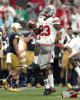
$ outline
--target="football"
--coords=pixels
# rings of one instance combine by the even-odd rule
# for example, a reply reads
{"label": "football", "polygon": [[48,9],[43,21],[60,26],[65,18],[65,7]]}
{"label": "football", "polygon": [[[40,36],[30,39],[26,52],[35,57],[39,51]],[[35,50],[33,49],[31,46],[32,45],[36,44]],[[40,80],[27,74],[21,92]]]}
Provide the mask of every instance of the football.
{"label": "football", "polygon": [[29,29],[33,29],[36,25],[36,21],[33,19],[29,21],[27,25],[27,26]]}

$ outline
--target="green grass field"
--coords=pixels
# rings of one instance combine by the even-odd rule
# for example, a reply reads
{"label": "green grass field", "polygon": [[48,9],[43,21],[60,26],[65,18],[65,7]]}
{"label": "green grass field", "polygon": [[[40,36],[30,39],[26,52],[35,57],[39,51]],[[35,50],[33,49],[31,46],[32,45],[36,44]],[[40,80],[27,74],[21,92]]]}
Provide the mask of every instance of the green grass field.
{"label": "green grass field", "polygon": [[[63,98],[61,96],[61,92],[67,89],[68,88],[57,88],[57,91],[54,93],[50,95],[46,96],[42,96],[43,92],[43,88],[41,89],[35,88],[29,89],[25,88],[24,90],[23,87],[21,92],[10,92],[9,90],[7,91],[3,89],[0,89],[0,100],[63,100]],[[65,100],[80,100],[80,97],[78,93],[78,98],[68,98]]]}

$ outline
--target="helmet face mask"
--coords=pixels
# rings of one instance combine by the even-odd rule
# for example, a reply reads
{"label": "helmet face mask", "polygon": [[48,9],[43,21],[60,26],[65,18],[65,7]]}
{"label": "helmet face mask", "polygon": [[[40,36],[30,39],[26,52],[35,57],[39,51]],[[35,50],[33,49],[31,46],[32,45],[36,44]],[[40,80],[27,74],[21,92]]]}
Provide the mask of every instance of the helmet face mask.
{"label": "helmet face mask", "polygon": [[47,17],[52,17],[53,16],[54,17],[56,13],[56,8],[52,5],[48,5],[50,6],[46,6],[43,10],[46,14]]}
{"label": "helmet face mask", "polygon": [[38,17],[44,16],[44,12],[42,11],[43,12],[39,13]]}

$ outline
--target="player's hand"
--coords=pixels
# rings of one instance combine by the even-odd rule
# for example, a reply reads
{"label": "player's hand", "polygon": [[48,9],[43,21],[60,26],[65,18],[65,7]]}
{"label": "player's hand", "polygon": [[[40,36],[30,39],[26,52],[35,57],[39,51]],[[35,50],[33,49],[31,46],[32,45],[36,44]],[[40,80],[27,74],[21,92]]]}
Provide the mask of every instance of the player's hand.
{"label": "player's hand", "polygon": [[22,64],[26,63],[26,56],[20,58],[20,63]]}
{"label": "player's hand", "polygon": [[63,45],[60,43],[56,44],[57,47],[59,48]]}
{"label": "player's hand", "polygon": [[61,44],[60,49],[63,50],[64,48],[63,44],[62,46]]}

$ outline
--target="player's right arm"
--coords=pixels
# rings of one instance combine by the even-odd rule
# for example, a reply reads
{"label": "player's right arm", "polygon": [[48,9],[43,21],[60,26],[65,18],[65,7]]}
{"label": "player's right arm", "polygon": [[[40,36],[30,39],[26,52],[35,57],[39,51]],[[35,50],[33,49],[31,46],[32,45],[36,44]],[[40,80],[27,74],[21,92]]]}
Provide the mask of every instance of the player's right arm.
{"label": "player's right arm", "polygon": [[35,26],[35,28],[33,28],[33,30],[36,35],[40,34],[41,30],[40,27]]}
{"label": "player's right arm", "polygon": [[32,34],[33,36],[33,30],[31,29],[29,29],[29,33],[27,37],[24,37],[24,40],[27,44],[31,39]]}
{"label": "player's right arm", "polygon": [[33,31],[36,35],[40,34],[41,30],[40,32],[40,24],[39,27],[35,20],[31,19],[33,20],[30,20],[27,24],[27,26],[29,30],[33,30]]}
{"label": "player's right arm", "polygon": [[57,31],[57,38],[56,36],[55,42],[57,42],[61,39],[61,35],[59,31]]}
{"label": "player's right arm", "polygon": [[31,40],[31,36],[27,36],[29,37],[24,37],[24,41],[27,43]]}

